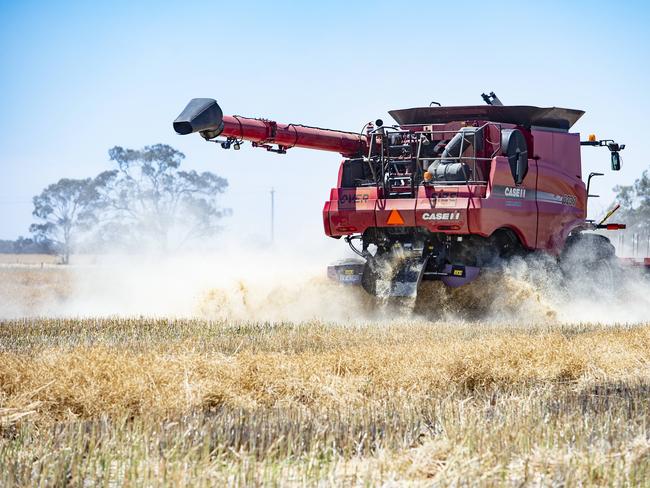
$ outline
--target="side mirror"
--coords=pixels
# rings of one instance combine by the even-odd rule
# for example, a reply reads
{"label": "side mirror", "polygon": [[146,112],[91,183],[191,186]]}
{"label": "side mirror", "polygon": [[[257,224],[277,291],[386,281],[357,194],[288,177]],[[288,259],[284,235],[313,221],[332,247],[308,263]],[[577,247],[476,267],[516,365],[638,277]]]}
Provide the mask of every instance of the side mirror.
{"label": "side mirror", "polygon": [[528,159],[527,144],[523,133],[517,129],[503,129],[501,132],[501,151],[508,159],[513,179],[516,185],[522,184],[528,172]]}
{"label": "side mirror", "polygon": [[611,169],[614,171],[619,171],[621,168],[621,159],[620,155],[618,151],[612,151],[611,154]]}

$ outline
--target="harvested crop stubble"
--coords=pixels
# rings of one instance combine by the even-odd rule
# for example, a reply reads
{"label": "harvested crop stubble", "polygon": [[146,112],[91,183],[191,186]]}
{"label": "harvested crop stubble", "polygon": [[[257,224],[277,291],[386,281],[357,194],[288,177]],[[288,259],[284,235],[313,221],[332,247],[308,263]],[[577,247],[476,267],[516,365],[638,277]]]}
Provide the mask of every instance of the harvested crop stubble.
{"label": "harvested crop stubble", "polygon": [[650,326],[546,325],[533,326],[416,323],[343,326],[318,322],[266,324],[168,320],[33,320],[0,322],[0,467],[0,484],[113,483],[143,485],[169,484],[192,485],[264,483],[268,484],[457,483],[471,479],[483,484],[639,484],[650,468],[650,444],[645,426],[650,419]]}
{"label": "harvested crop stubble", "polygon": [[[596,328],[576,334],[567,326],[564,331],[489,326],[474,334],[462,326],[400,325],[373,328],[368,326],[344,327],[315,323],[299,325],[280,324],[250,335],[253,328],[213,324],[204,329],[201,322],[141,323],[137,331],[133,320],[79,322],[51,321],[72,332],[60,344],[48,345],[47,325],[38,337],[33,335],[35,327],[25,327],[14,321],[1,324],[4,349],[0,354],[0,390],[5,407],[19,407],[17,399],[26,397],[41,402],[38,418],[58,420],[69,414],[88,419],[102,414],[155,415],[168,416],[203,407],[271,406],[281,402],[288,404],[355,405],[401,395],[412,398],[442,391],[548,384],[569,381],[592,383],[599,381],[641,380],[647,377],[650,358],[650,326],[627,329]],[[144,341],[129,343],[128,330]],[[6,339],[14,335],[15,345]]]}

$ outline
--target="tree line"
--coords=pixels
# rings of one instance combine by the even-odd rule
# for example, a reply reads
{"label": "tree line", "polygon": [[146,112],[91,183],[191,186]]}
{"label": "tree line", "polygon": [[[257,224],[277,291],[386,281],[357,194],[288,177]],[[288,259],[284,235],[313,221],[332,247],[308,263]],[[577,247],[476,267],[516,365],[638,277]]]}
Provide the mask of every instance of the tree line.
{"label": "tree line", "polygon": [[218,198],[228,187],[227,180],[211,172],[184,171],[180,169],[185,154],[168,145],[156,144],[139,150],[127,149],[117,146],[108,151],[113,168],[91,178],[79,179],[64,178],[50,185],[33,198],[35,222],[30,227],[34,245],[44,246],[61,255],[62,263],[68,264],[72,252],[83,251],[154,249],[164,252],[180,248],[194,241],[204,239],[219,232],[221,219],[230,214],[230,210],[219,207]]}
{"label": "tree line", "polygon": [[48,254],[52,253],[52,248],[49,242],[36,242],[34,239],[21,236],[14,240],[0,240],[0,254]]}

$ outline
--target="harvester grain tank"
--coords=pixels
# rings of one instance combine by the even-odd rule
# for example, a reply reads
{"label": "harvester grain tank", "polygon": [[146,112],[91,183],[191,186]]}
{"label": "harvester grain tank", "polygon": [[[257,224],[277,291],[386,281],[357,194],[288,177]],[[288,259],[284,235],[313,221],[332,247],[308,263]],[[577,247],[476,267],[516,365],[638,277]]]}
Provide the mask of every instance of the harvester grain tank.
{"label": "harvester grain tank", "polygon": [[587,220],[588,187],[595,172],[585,181],[582,176],[580,146],[606,146],[611,152],[612,170],[619,170],[622,146],[611,140],[597,140],[593,135],[583,141],[569,130],[585,112],[557,107],[504,106],[494,94],[484,95],[487,106],[427,106],[389,111],[396,124],[386,125],[380,120],[367,124],[361,133],[332,130],[298,124],[284,124],[266,119],[224,115],[215,99],[192,99],[172,125],[178,134],[199,133],[203,138],[237,150],[245,142],[279,154],[296,147],[341,153],[344,158],[339,167],[337,182],[323,208],[322,217],[326,236],[344,239],[360,259],[329,266],[328,276],[343,283],[362,285],[369,293],[384,296],[415,296],[421,280],[440,280],[450,286],[460,286],[478,277],[481,269],[513,256],[540,251],[562,258],[579,245],[595,249],[590,258],[596,263],[614,257],[614,249],[606,237],[590,232],[598,229],[617,230],[625,225]]}

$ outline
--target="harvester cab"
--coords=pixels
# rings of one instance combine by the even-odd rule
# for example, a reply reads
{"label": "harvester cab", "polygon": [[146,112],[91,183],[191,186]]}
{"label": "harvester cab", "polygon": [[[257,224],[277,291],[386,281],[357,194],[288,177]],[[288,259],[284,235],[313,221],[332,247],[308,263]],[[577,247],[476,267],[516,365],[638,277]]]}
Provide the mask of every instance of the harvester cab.
{"label": "harvester cab", "polygon": [[[509,257],[539,251],[562,257],[569,247],[588,238],[587,230],[624,228],[622,224],[586,221],[588,190],[582,178],[580,146],[606,146],[611,152],[612,170],[620,170],[620,154],[624,147],[611,140],[581,139],[569,129],[585,113],[581,110],[503,105],[493,92],[483,96],[488,105],[470,106],[427,106],[389,111],[396,123],[389,125],[380,120],[367,124],[360,133],[333,130],[296,124],[282,124],[267,119],[225,116],[214,99],[192,99],[172,125],[178,134],[199,133],[204,139],[220,143],[223,148],[239,148],[245,141],[271,152],[282,153],[295,147],[337,152],[343,156],[336,184],[324,206],[322,216],[326,236],[344,239],[359,258],[328,266],[328,276],[341,283],[362,285],[370,294],[391,297],[414,297],[422,280],[440,280],[448,286],[460,286],[478,277],[481,268],[492,266]],[[610,247],[605,250],[598,256],[612,254]]]}

